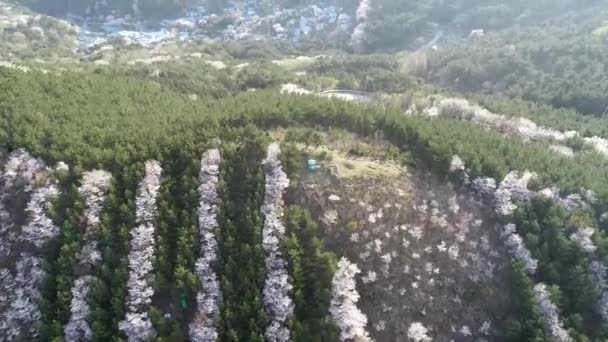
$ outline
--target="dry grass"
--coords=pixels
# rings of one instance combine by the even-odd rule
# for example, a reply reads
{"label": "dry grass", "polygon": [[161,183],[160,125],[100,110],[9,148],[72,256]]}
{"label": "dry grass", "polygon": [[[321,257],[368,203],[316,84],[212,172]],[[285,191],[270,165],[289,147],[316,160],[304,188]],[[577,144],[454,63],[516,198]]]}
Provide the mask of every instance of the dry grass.
{"label": "dry grass", "polygon": [[326,151],[331,155],[332,163],[336,167],[337,175],[341,178],[364,177],[387,177],[389,178],[398,177],[404,174],[404,170],[400,165],[390,162],[383,162],[362,157],[354,158],[344,154],[333,151]]}
{"label": "dry grass", "polygon": [[[325,145],[317,147],[306,146],[301,143],[295,145],[311,157],[324,155],[321,161],[321,167],[332,169],[339,178],[370,177],[386,178],[390,179],[395,178],[402,177],[407,174],[405,168],[395,161],[389,159],[384,156],[385,145],[381,143],[367,142],[351,133],[335,130],[328,133],[319,132],[332,147]],[[287,131],[280,128],[268,132],[273,139],[281,142],[285,140]],[[355,146],[370,155],[379,156],[381,158],[374,158],[366,156],[353,156],[348,151]]]}

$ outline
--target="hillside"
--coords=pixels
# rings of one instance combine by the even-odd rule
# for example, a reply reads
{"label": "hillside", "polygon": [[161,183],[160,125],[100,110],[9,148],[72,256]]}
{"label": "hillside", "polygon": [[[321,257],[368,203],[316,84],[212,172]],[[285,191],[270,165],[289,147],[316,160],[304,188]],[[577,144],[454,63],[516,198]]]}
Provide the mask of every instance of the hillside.
{"label": "hillside", "polygon": [[[608,337],[608,125],[605,120],[605,1],[484,2],[480,7],[465,1],[420,1],[407,4],[388,0],[352,2],[158,2],[141,0],[132,2],[19,1],[0,6],[0,33],[3,37],[0,70],[0,341],[605,341]],[[197,29],[181,28],[157,41],[148,39],[184,18],[194,19]],[[236,14],[243,15],[231,24],[203,28],[203,20]],[[120,22],[117,30],[104,31],[109,17]],[[304,34],[302,22],[314,22],[317,28]],[[229,33],[250,27],[247,38]]]}

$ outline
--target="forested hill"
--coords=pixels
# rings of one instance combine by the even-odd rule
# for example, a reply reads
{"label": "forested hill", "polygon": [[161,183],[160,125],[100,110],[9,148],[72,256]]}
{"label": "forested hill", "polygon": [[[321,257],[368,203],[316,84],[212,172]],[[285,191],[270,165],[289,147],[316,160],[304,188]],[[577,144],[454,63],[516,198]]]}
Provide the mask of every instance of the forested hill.
{"label": "forested hill", "polygon": [[392,0],[227,2],[223,1],[22,1],[16,6],[0,3],[0,156],[0,341],[195,341],[345,342],[518,341],[600,342],[608,340],[608,146],[606,54],[608,33],[606,1],[396,1]]}
{"label": "forested hill", "polygon": [[[515,259],[509,272],[510,294],[519,303],[494,322],[492,337],[509,340],[549,340],[552,333],[599,340],[606,337],[601,312],[604,287],[596,279],[607,249],[604,214],[608,197],[606,158],[592,154],[566,159],[539,145],[534,145],[460,121],[403,116],[398,110],[306,96],[284,96],[272,91],[260,91],[218,100],[194,100],[167,88],[118,74],[21,72],[2,69],[2,105],[1,138],[6,150],[3,175],[2,202],[10,220],[3,224],[3,251],[8,257],[2,281],[8,300],[1,308],[7,323],[2,329],[3,336],[49,340],[59,337],[86,336],[103,341],[116,338],[180,340],[195,336],[217,336],[222,340],[262,340],[270,334],[288,334],[303,342],[312,335],[332,340],[369,335],[366,320],[352,318],[362,314],[354,303],[336,302],[336,291],[350,292],[355,271],[338,248],[329,250],[319,241],[334,244],[330,232],[320,233],[314,221],[326,219],[295,208],[285,217],[275,210],[287,210],[281,199],[289,184],[278,157],[295,184],[304,162],[297,152],[298,141],[313,142],[297,135],[284,141],[281,154],[265,131],[280,127],[309,127],[324,131],[341,128],[363,137],[383,136],[404,155],[410,167],[433,170],[439,178],[466,179],[491,208],[492,189],[481,186],[491,179],[499,179],[496,207],[499,222],[516,224],[516,231],[506,230]],[[412,337],[441,330],[421,315],[410,322]],[[528,191],[518,180],[512,170],[528,170],[537,174]],[[538,189],[556,187],[564,191],[552,200],[531,194]],[[265,236],[282,238],[284,223],[291,237],[280,249]],[[558,312],[560,330],[545,328]],[[592,230],[587,240],[579,240],[579,227]],[[217,305],[199,318],[200,305]],[[13,306],[26,300],[27,316]],[[372,330],[381,339],[390,339],[382,330]],[[17,291],[27,283],[27,293]],[[457,173],[466,170],[466,178]]]}

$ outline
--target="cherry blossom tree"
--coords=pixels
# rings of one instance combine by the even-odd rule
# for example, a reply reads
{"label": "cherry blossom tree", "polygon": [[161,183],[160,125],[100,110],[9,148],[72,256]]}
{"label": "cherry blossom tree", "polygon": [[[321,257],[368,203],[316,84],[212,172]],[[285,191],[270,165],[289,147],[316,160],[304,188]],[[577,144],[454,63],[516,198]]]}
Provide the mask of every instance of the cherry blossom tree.
{"label": "cherry blossom tree", "polygon": [[537,174],[526,171],[520,174],[518,171],[511,171],[503,180],[495,193],[495,210],[498,215],[505,216],[512,214],[517,207],[512,201],[517,201],[528,202],[535,194],[534,192],[528,189],[528,185],[531,180],[537,177]]}
{"label": "cherry blossom tree", "polygon": [[590,270],[594,281],[600,291],[601,291],[601,295],[596,307],[597,312],[601,315],[604,321],[608,321],[608,285],[606,281],[607,269],[605,265],[601,262],[596,260],[591,262]]}
{"label": "cherry blossom tree", "polygon": [[23,191],[27,193],[31,192],[35,179],[47,170],[43,162],[33,157],[24,150],[20,150],[12,151],[5,165],[5,169],[0,178],[0,257],[6,257],[11,253],[12,243],[18,239],[21,234],[13,230],[13,223],[9,214],[5,206],[5,202],[10,197],[14,187],[19,186],[24,186]]}
{"label": "cherry blossom tree", "polygon": [[597,246],[595,246],[592,237],[596,231],[590,227],[585,228],[580,228],[575,231],[570,237],[571,240],[577,243],[582,250],[588,253],[593,253],[597,250]]}
{"label": "cherry blossom tree", "polygon": [[265,263],[266,269],[266,279],[263,292],[266,309],[269,315],[270,321],[265,334],[266,338],[270,341],[284,342],[291,339],[287,322],[293,315],[294,306],[289,294],[292,287],[288,281],[287,263],[281,254],[280,245],[285,233],[285,227],[282,221],[284,210],[283,194],[289,185],[289,180],[283,169],[279,158],[280,148],[278,144],[272,144],[268,146],[267,157],[264,161],[265,176],[265,195],[262,210],[264,215],[263,240],[262,244],[266,255]]}
{"label": "cherry blossom tree", "polygon": [[548,292],[545,284],[540,283],[534,286],[534,294],[535,298],[538,303],[544,318],[545,325],[548,333],[554,341],[561,342],[570,342],[574,341],[568,334],[559,318],[559,312],[557,307],[551,300],[549,292]]}
{"label": "cherry blossom tree", "polygon": [[220,304],[222,295],[217,275],[212,266],[217,260],[218,243],[215,236],[218,226],[217,217],[220,200],[217,191],[217,186],[219,179],[219,168],[221,160],[219,149],[212,149],[205,153],[201,161],[198,192],[200,201],[197,212],[198,216],[200,239],[201,245],[200,256],[195,265],[196,273],[201,283],[201,288],[197,295],[197,310],[193,320],[189,326],[190,339],[194,342],[210,342],[217,341],[218,335],[214,322],[220,312]]}
{"label": "cherry blossom tree", "polygon": [[441,99],[437,106],[437,110],[426,112],[437,112],[438,115],[461,120],[471,121],[477,124],[489,126],[506,133],[517,136],[527,141],[555,141],[560,142],[578,136],[578,133],[573,131],[564,132],[540,126],[534,122],[526,118],[516,117],[509,117],[493,113],[478,105],[469,103],[466,99],[454,98]]}
{"label": "cherry blossom tree", "polygon": [[[0,335],[9,340],[26,340],[35,339],[38,335],[38,325],[41,315],[38,305],[41,299],[40,288],[46,275],[42,267],[39,255],[43,247],[59,233],[59,228],[53,223],[48,214],[52,201],[59,193],[56,181],[50,174],[54,171],[46,166],[42,161],[33,157],[23,150],[16,150],[10,155],[1,178],[0,205],[0,248],[3,257],[11,256],[16,259],[14,272],[8,269],[0,269],[0,293],[0,316],[3,320],[0,324]],[[22,186],[25,193],[30,195],[29,200],[24,210],[25,222],[21,229],[12,222],[4,206],[5,201],[11,196],[10,192],[16,186]],[[13,250],[14,243],[18,243],[19,250]]]}
{"label": "cherry blossom tree", "polygon": [[[439,103],[424,109],[422,113],[430,117],[441,116],[470,121],[480,125],[489,126],[502,132],[519,137],[526,141],[545,141],[562,143],[570,139],[576,138],[581,136],[580,132],[572,131],[561,131],[541,126],[529,119],[520,117],[510,117],[493,113],[478,105],[469,103],[467,100],[456,98],[447,98],[439,101]],[[608,139],[602,137],[594,136],[592,137],[583,137],[583,142],[601,155],[608,156]],[[570,158],[574,156],[574,151],[565,145],[550,145],[550,150]]]}
{"label": "cherry blossom tree", "polygon": [[51,201],[59,195],[59,190],[53,182],[48,181],[45,185],[34,190],[25,210],[26,214],[30,217],[27,224],[23,226],[20,239],[32,244],[36,247],[40,248],[59,233],[59,228],[55,225],[47,214],[52,204]]}
{"label": "cherry blossom tree", "polygon": [[366,32],[368,17],[370,12],[371,6],[371,0],[361,0],[357,9],[356,14],[357,25],[355,28],[351,37],[353,44],[356,48],[360,48],[365,42],[367,38]]}
{"label": "cherry blossom tree", "polygon": [[347,341],[353,340],[360,341],[371,341],[366,329],[367,319],[366,315],[357,308],[357,303],[360,297],[356,289],[355,276],[360,273],[360,269],[344,257],[338,263],[338,267],[332,281],[332,298],[329,311],[332,318],[340,330],[340,341]]}
{"label": "cherry blossom tree", "polygon": [[78,278],[75,282],[71,290],[72,296],[71,304],[70,308],[71,312],[70,318],[64,329],[65,339],[67,341],[90,341],[92,338],[92,331],[87,320],[90,313],[90,308],[87,299],[90,290],[90,286],[93,279],[92,275],[85,275]]}
{"label": "cherry blossom tree", "polygon": [[421,322],[413,322],[408,329],[408,339],[415,342],[431,342],[432,338],[428,335],[428,331]]}
{"label": "cherry blossom tree", "polygon": [[524,243],[522,238],[517,234],[516,230],[516,226],[512,224],[505,225],[500,233],[501,237],[505,240],[505,243],[511,255],[521,262],[525,270],[531,275],[535,274],[538,266],[538,260],[534,259],[531,255],[530,251],[526,247]]}
{"label": "cherry blossom tree", "polygon": [[[101,252],[97,245],[97,229],[103,207],[112,178],[111,174],[102,170],[94,170],[85,173],[83,177],[82,184],[78,190],[79,194],[84,202],[85,206],[83,215],[86,223],[86,229],[84,235],[84,245],[81,250],[78,257],[79,261],[79,266],[93,266],[101,260]],[[90,310],[87,299],[93,278],[90,274],[82,274],[75,282],[71,290],[72,298],[70,307],[71,313],[69,320],[64,328],[65,340],[69,342],[72,341],[89,341],[92,337],[92,332],[87,320]]]}
{"label": "cherry blossom tree", "polygon": [[162,169],[158,161],[146,161],[145,166],[145,175],[139,186],[136,201],[136,215],[137,225],[131,232],[131,250],[129,254],[129,278],[127,284],[128,291],[127,300],[127,313],[124,321],[120,322],[119,327],[127,336],[128,340],[132,342],[146,341],[154,336],[155,332],[147,312],[151,303],[151,298],[154,292],[150,276],[152,276],[155,239],[154,234],[155,230],[154,221],[157,211],[156,203],[159,193]]}
{"label": "cherry blossom tree", "polygon": [[472,189],[480,198],[491,201],[489,203],[493,203],[494,198],[497,185],[496,186],[496,182],[493,178],[485,177],[480,177],[472,180]]}
{"label": "cherry blossom tree", "polygon": [[46,275],[41,265],[42,261],[40,258],[24,253],[16,263],[16,275],[13,277],[8,270],[0,270],[0,289],[2,289],[2,301],[0,301],[0,306],[3,310],[1,315],[2,319],[0,323],[0,336],[6,338],[6,341],[35,339],[39,333],[37,323],[41,318],[41,314],[38,306],[41,296],[39,289]]}

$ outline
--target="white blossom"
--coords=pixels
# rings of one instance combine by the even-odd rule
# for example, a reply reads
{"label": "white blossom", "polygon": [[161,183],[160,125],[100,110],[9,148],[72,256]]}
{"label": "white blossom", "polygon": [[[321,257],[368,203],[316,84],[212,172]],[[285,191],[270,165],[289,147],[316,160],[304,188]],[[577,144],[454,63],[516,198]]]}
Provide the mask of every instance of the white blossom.
{"label": "white blossom", "polygon": [[528,273],[533,275],[536,271],[538,266],[538,261],[531,256],[531,254],[524,244],[523,240],[516,232],[516,226],[513,224],[506,224],[500,234],[503,239],[504,239],[510,253],[514,257],[520,262],[521,262],[525,269]]}
{"label": "white blossom", "polygon": [[584,138],[584,140],[586,144],[591,146],[595,151],[605,156],[608,156],[608,140],[604,138],[594,136],[592,137],[588,137]]}
{"label": "white blossom", "polygon": [[460,332],[463,336],[471,336],[471,332],[470,328],[466,325],[465,325],[461,327]]}
{"label": "white blossom", "polygon": [[596,260],[591,262],[590,269],[592,278],[597,287],[601,292],[601,296],[598,303],[596,304],[596,308],[598,312],[602,317],[604,321],[608,321],[608,284],[606,283],[607,269],[605,265],[601,262]]}
{"label": "white blossom", "polygon": [[107,193],[111,183],[112,176],[109,172],[102,170],[94,170],[85,173],[83,176],[82,183],[78,190],[79,194],[84,200],[85,205],[84,216],[86,220],[87,228],[87,234],[90,234],[89,229],[97,226],[100,220],[100,216]]}
{"label": "white blossom", "polygon": [[13,187],[19,186],[23,186],[24,192],[29,193],[38,177],[42,176],[47,169],[43,162],[34,158],[24,150],[20,149],[12,152],[9,157],[5,165],[5,169],[0,178],[0,256],[8,256],[11,252],[12,245],[14,238],[1,235],[8,234],[13,225],[9,213],[5,207],[5,202],[11,194]]}
{"label": "white blossom", "polygon": [[484,321],[479,329],[479,332],[483,335],[489,336],[491,334],[492,330],[492,323],[489,321]]}
{"label": "white blossom", "polygon": [[371,270],[366,274],[366,275],[362,277],[362,281],[366,284],[371,282],[375,282],[377,278],[377,273]]}
{"label": "white blossom", "polygon": [[410,235],[415,239],[418,240],[422,239],[424,233],[421,227],[415,226],[417,227],[414,227],[410,230],[409,231]]}
{"label": "white blossom", "polygon": [[592,237],[596,231],[592,227],[588,227],[586,228],[581,228],[577,229],[575,233],[570,236],[570,239],[578,244],[585,252],[590,253],[594,253],[597,248],[594,244]]}
{"label": "white blossom", "polygon": [[570,158],[574,158],[575,154],[574,150],[566,146],[557,144],[552,144],[554,145],[549,146],[549,149],[565,157]]}
{"label": "white blossom", "polygon": [[370,10],[370,0],[361,0],[357,9],[356,13],[356,17],[357,21],[364,21],[368,18]]}
{"label": "white blossom", "polygon": [[266,268],[266,279],[263,292],[266,309],[269,315],[270,323],[265,333],[266,338],[270,341],[287,342],[290,338],[290,332],[287,325],[288,321],[293,315],[294,305],[289,295],[291,287],[288,281],[287,263],[283,257],[280,248],[280,242],[284,238],[285,228],[282,219],[284,212],[283,194],[289,185],[289,180],[283,169],[279,158],[280,148],[278,144],[272,144],[268,146],[267,157],[264,162],[265,176],[265,193],[262,211],[264,215],[263,240],[263,247],[266,254],[265,264]]}
{"label": "white blossom", "polygon": [[[0,179],[0,257],[4,258],[12,255],[16,260],[14,273],[7,269],[0,270],[0,315],[2,319],[0,323],[0,336],[9,340],[28,340],[37,338],[41,314],[38,306],[41,298],[39,289],[46,275],[41,266],[41,260],[38,256],[42,247],[59,233],[59,229],[53,222],[48,214],[52,201],[59,193],[55,180],[49,177],[50,169],[46,167],[42,161],[34,158],[23,150],[18,150],[11,153],[5,166],[5,170]],[[24,211],[25,217],[25,224],[20,228],[14,224],[4,206],[15,187],[21,187],[23,192],[30,195]],[[26,251],[19,254],[12,250],[14,243],[26,243]]]}
{"label": "white blossom", "polygon": [[517,207],[513,204],[513,201],[517,201],[528,202],[534,195],[534,193],[528,189],[528,185],[531,180],[538,176],[534,173],[527,171],[520,173],[516,171],[512,171],[505,177],[498,188],[495,193],[495,209],[498,214],[504,216],[512,214]]}
{"label": "white blossom", "polygon": [[16,180],[21,179],[27,182],[28,186],[32,186],[34,182],[43,172],[47,171],[46,165],[39,159],[32,157],[29,153],[22,149],[20,149],[12,152],[9,156],[9,158],[5,166],[5,171],[3,176],[4,186],[12,186]]}
{"label": "white blossom", "polygon": [[452,196],[449,200],[449,211],[454,214],[458,214],[460,210],[460,206],[458,202],[458,200],[456,196]]}
{"label": "white blossom", "polygon": [[526,118],[516,117],[510,118],[506,116],[493,113],[477,105],[469,103],[466,99],[448,98],[440,101],[438,105],[438,115],[462,120],[466,120],[481,125],[490,126],[505,133],[517,136],[525,140],[542,141],[554,141],[561,142],[578,135],[578,133],[572,131],[568,132],[562,132],[552,129],[543,127]]}
{"label": "white blossom", "polygon": [[92,338],[92,331],[87,321],[90,313],[90,308],[87,299],[93,277],[88,274],[77,279],[71,290],[72,295],[71,306],[71,315],[68,324],[64,327],[65,339],[67,341],[90,341]]}
{"label": "white blossom", "polygon": [[367,22],[371,6],[371,0],[361,0],[357,9],[356,13],[356,17],[358,24],[355,28],[351,36],[352,41],[354,46],[357,48],[362,46],[367,38],[366,30],[367,26]]}
{"label": "white blossom", "polygon": [[451,260],[457,260],[459,256],[459,249],[457,245],[453,245],[448,248],[448,254]]}
{"label": "white blossom", "polygon": [[55,171],[66,171],[66,172],[70,170],[69,166],[65,163],[65,162],[61,161],[60,162],[59,161],[55,167]]}
{"label": "white blossom", "polygon": [[373,241],[374,251],[377,253],[381,253],[382,251],[382,241],[380,239],[376,239]]}
{"label": "white blossom", "polygon": [[333,194],[329,196],[328,199],[333,202],[340,201],[341,199],[340,197],[334,194]]}
{"label": "white blossom", "polygon": [[578,209],[585,209],[589,208],[589,204],[585,201],[581,195],[577,193],[571,194],[564,198],[558,197],[555,199],[559,205],[567,211],[571,212]]}
{"label": "white blossom", "polygon": [[355,276],[360,273],[360,269],[345,258],[343,257],[338,263],[338,267],[332,281],[332,298],[329,311],[332,318],[340,330],[340,341],[347,341],[353,340],[360,341],[371,341],[365,328],[367,323],[367,317],[357,307],[357,303],[360,297],[356,289]]}
{"label": "white blossom", "polygon": [[221,160],[219,149],[213,149],[206,152],[201,161],[198,191],[199,197],[198,218],[201,247],[200,256],[195,265],[195,270],[201,284],[201,288],[197,295],[197,310],[193,320],[189,327],[190,339],[195,342],[212,342],[217,340],[218,334],[214,325],[215,320],[219,314],[222,295],[217,275],[212,266],[217,260],[218,245],[215,235],[218,226],[217,217],[220,200],[217,191],[217,186],[219,179],[219,168]]}
{"label": "white blossom", "polygon": [[[573,131],[561,131],[541,126],[537,124],[529,119],[520,117],[509,117],[493,113],[475,104],[470,104],[466,99],[457,99],[450,98],[441,100],[439,104],[425,109],[422,113],[429,116],[444,116],[462,120],[467,120],[480,125],[489,126],[502,132],[519,137],[526,141],[544,141],[561,143],[573,138],[579,137],[580,133]],[[608,139],[602,137],[595,136],[583,138],[584,143],[603,156],[608,156]],[[573,150],[561,144],[553,144],[549,148],[553,151],[569,158],[574,155]]]}
{"label": "white blossom", "polygon": [[597,305],[598,310],[604,321],[608,321],[608,293],[607,291],[603,291],[601,295],[600,299]]}
{"label": "white blossom", "polygon": [[337,211],[332,209],[325,212],[322,221],[328,224],[333,224],[337,223],[338,219],[338,213]]}
{"label": "white blossom", "polygon": [[39,333],[37,324],[41,318],[41,314],[38,306],[41,296],[39,289],[46,275],[41,265],[41,259],[25,253],[20,256],[16,264],[16,274],[14,277],[8,269],[0,269],[0,307],[2,320],[0,322],[0,334],[6,341],[35,339]]}
{"label": "white blossom", "polygon": [[478,196],[484,199],[488,199],[493,200],[495,195],[496,187],[496,181],[492,178],[485,177],[481,177],[473,180],[472,184],[472,188]]}
{"label": "white blossom", "polygon": [[454,155],[452,158],[449,169],[450,172],[461,172],[465,171],[466,167],[465,163],[458,155]]}
{"label": "white blossom", "polygon": [[151,321],[148,316],[147,312],[128,312],[126,315],[125,320],[119,324],[120,329],[125,333],[130,341],[145,341],[149,340],[154,337],[155,331]]}
{"label": "white blossom", "polygon": [[381,256],[381,259],[384,264],[390,264],[392,261],[392,257],[390,253],[388,253]]}
{"label": "white blossom", "polygon": [[428,342],[432,341],[432,338],[428,335],[428,331],[421,322],[413,322],[408,329],[408,339],[415,342]]}
{"label": "white blossom", "polygon": [[464,161],[457,155],[453,155],[449,168],[449,172],[455,174],[459,176],[461,181],[463,181],[464,184],[468,184],[470,180],[469,174],[466,170],[466,165]]}
{"label": "white blossom", "polygon": [[[106,171],[100,170],[95,170],[84,173],[82,184],[78,190],[79,194],[83,198],[85,206],[84,211],[84,217],[86,224],[86,230],[84,236],[84,245],[79,254],[79,261],[80,265],[94,265],[101,260],[101,252],[97,245],[97,237],[96,235],[102,209],[111,183],[112,175]],[[88,323],[88,317],[90,310],[87,299],[93,277],[85,273],[76,280],[71,290],[72,296],[70,309],[71,313],[69,320],[64,329],[65,337],[65,341],[89,341],[92,337],[91,329]]]}
{"label": "white blossom", "polygon": [[58,235],[60,229],[53,222],[47,213],[51,206],[51,201],[58,196],[59,190],[55,184],[47,181],[47,184],[34,190],[25,210],[26,213],[29,217],[27,224],[23,226],[20,238],[40,248],[47,242],[54,237]]}
{"label": "white blossom", "polygon": [[569,336],[567,331],[563,328],[563,324],[559,321],[559,312],[557,307],[551,300],[550,295],[546,288],[546,285],[540,283],[534,286],[534,294],[543,315],[546,328],[548,333],[552,338],[554,340],[558,342],[570,342],[574,340]]}
{"label": "white blossom", "polygon": [[128,291],[127,300],[127,313],[124,321],[120,322],[119,327],[126,335],[130,342],[146,341],[154,336],[155,332],[147,312],[151,303],[151,298],[154,292],[151,280],[153,265],[155,238],[154,234],[155,230],[154,222],[157,211],[156,204],[160,188],[162,168],[157,161],[146,161],[145,166],[145,175],[139,185],[136,201],[136,226],[131,232],[131,249],[129,255],[129,278],[127,284]]}

